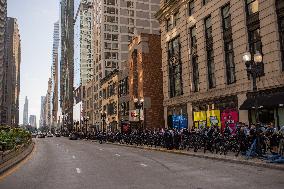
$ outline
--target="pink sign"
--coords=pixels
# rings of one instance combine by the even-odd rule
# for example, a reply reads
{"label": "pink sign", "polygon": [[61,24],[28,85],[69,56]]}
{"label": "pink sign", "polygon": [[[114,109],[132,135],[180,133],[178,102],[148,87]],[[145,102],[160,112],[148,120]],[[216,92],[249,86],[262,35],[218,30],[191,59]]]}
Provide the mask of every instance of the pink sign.
{"label": "pink sign", "polygon": [[227,110],[221,113],[221,118],[222,130],[223,132],[227,124],[230,127],[232,135],[233,134],[237,133],[236,132],[236,125],[238,121],[238,112],[234,110]]}

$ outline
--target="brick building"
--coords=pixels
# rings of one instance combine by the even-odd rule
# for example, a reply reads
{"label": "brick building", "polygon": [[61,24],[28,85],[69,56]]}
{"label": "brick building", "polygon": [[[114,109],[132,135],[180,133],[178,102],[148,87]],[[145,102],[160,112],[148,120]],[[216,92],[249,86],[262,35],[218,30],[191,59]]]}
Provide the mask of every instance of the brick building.
{"label": "brick building", "polygon": [[[129,95],[130,103],[129,107],[130,112],[136,111],[134,104],[134,98],[144,99],[143,116],[140,116],[145,119],[142,123],[144,128],[159,128],[164,127],[163,110],[163,93],[162,76],[161,65],[162,67],[161,57],[162,53],[160,43],[160,36],[153,34],[145,34],[141,33],[143,34],[136,36],[129,45]],[[139,127],[140,124],[136,122],[131,122],[132,127]]]}
{"label": "brick building", "polygon": [[249,50],[252,56],[258,52],[263,56],[262,64],[264,72],[256,83],[263,99],[270,98],[276,100],[270,104],[263,104],[264,100],[258,99],[261,103],[260,110],[260,121],[264,123],[273,122],[278,126],[284,124],[284,111],[282,102],[284,98],[284,61],[283,57],[284,51],[284,19],[283,15],[284,1],[280,0],[189,0],[182,1],[174,0],[161,0],[161,7],[156,15],[160,22],[162,35],[161,43],[162,49],[163,88],[164,98],[164,118],[168,127],[177,127],[174,117],[179,116],[183,119],[181,126],[199,126],[210,122],[212,117],[220,124],[222,117],[230,112],[234,112],[237,121],[250,122],[255,122],[255,113],[253,105],[249,103],[252,84],[247,75],[246,65],[243,60],[243,54]]}

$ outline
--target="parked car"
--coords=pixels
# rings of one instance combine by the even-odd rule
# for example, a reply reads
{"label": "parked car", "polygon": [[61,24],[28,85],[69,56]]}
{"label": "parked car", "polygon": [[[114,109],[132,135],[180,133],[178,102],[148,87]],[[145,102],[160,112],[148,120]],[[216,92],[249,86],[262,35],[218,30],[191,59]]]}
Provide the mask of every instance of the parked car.
{"label": "parked car", "polygon": [[56,138],[57,137],[61,137],[60,133],[55,133]]}
{"label": "parked car", "polygon": [[37,136],[37,134],[36,133],[32,133],[32,138],[36,138]]}
{"label": "parked car", "polygon": [[48,133],[47,136],[48,137],[53,137],[52,133]]}
{"label": "parked car", "polygon": [[71,133],[69,136],[69,140],[77,140],[78,138],[78,137],[75,133]]}
{"label": "parked car", "polygon": [[36,136],[39,138],[45,138],[45,135],[41,133]]}

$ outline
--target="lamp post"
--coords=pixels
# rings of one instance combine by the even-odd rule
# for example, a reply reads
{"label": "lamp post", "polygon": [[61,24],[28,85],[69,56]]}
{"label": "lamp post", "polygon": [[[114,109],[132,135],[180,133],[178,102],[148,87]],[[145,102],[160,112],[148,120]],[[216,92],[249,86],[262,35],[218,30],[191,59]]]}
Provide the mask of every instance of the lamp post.
{"label": "lamp post", "polygon": [[263,75],[263,71],[264,71],[262,64],[261,65],[263,58],[261,54],[262,53],[256,52],[254,55],[253,60],[252,57],[251,52],[247,52],[243,55],[243,59],[245,63],[247,71],[247,74],[249,79],[252,78],[253,84],[253,89],[254,103],[256,118],[256,123],[260,122],[259,121],[258,102],[257,96],[258,98],[258,91],[257,86],[256,79]]}
{"label": "lamp post", "polygon": [[103,124],[103,132],[105,132],[105,122],[107,114],[107,113],[108,112],[104,111],[105,112],[101,111],[101,117]]}
{"label": "lamp post", "polygon": [[138,98],[134,98],[134,104],[136,109],[138,109],[138,115],[140,128],[145,129],[142,127],[141,120],[141,108],[143,108],[144,104],[144,99],[143,98],[139,99]]}
{"label": "lamp post", "polygon": [[87,136],[87,129],[89,118],[90,117],[86,116],[84,117],[85,129],[85,133]]}

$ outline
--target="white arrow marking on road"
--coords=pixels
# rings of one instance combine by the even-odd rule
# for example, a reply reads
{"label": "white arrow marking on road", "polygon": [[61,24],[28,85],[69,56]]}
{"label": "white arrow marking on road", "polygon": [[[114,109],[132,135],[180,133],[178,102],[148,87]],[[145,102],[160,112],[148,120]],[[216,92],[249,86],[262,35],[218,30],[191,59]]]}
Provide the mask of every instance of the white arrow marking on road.
{"label": "white arrow marking on road", "polygon": [[73,154],[72,158],[75,159],[76,158]]}
{"label": "white arrow marking on road", "polygon": [[81,172],[80,168],[76,168],[77,173],[80,174]]}
{"label": "white arrow marking on road", "polygon": [[148,165],[141,163],[140,165],[143,167],[147,167]]}
{"label": "white arrow marking on road", "polygon": [[115,156],[120,157],[120,155],[119,154],[115,154]]}

